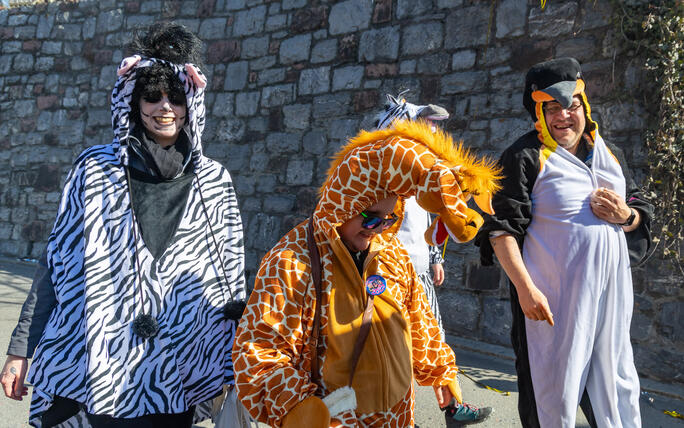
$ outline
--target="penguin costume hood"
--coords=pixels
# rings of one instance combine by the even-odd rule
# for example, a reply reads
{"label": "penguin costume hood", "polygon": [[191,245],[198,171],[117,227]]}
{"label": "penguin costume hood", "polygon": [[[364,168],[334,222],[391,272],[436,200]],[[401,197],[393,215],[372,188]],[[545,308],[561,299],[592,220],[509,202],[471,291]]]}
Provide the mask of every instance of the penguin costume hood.
{"label": "penguin costume hood", "polygon": [[575,95],[579,95],[585,111],[586,126],[584,133],[589,136],[590,142],[594,142],[598,134],[598,124],[592,120],[590,106],[585,93],[585,83],[583,79],[579,62],[575,58],[565,57],[536,64],[527,72],[523,97],[523,104],[533,119],[540,140],[548,149],[555,150],[557,143],[551,136],[544,116],[543,107],[546,102],[556,101],[564,108],[569,108]]}

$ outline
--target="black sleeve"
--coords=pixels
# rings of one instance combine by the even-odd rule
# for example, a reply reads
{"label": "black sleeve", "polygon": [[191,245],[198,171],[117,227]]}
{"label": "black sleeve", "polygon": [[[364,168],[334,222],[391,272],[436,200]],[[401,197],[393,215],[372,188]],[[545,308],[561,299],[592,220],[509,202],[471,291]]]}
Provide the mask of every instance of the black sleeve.
{"label": "black sleeve", "polygon": [[503,174],[502,189],[493,196],[492,204],[494,209],[495,215],[484,215],[485,222],[475,238],[475,245],[480,246],[480,256],[482,265],[493,265],[493,250],[489,241],[490,232],[499,230],[507,232],[516,237],[519,246],[522,246],[524,236],[532,218],[532,203],[530,195],[539,172],[540,165],[539,156],[540,144],[535,130],[518,139],[514,144],[504,151],[499,161]]}
{"label": "black sleeve", "polygon": [[39,261],[31,288],[22,308],[18,323],[11,336],[7,354],[23,357],[31,358],[51,314],[57,303],[53,285],[47,263],[46,254],[43,254]]}
{"label": "black sleeve", "polygon": [[649,203],[643,192],[636,184],[628,167],[622,151],[610,143],[607,143],[608,148],[614,153],[622,169],[626,184],[626,202],[628,206],[639,211],[641,218],[641,222],[635,230],[625,233],[629,251],[630,260],[632,267],[638,266],[647,260],[652,243],[651,224],[654,213],[654,209],[653,204]]}

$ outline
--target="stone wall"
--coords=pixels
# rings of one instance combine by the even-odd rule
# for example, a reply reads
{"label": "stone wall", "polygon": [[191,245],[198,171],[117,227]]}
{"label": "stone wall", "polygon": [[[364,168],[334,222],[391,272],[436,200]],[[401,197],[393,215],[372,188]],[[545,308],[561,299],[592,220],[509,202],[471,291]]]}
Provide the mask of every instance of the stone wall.
{"label": "stone wall", "polygon": [[[620,146],[639,182],[647,171],[645,148],[640,137],[646,121],[646,109],[639,101],[647,79],[638,59],[616,46],[609,0],[551,1],[543,12],[537,0],[405,0],[285,1],[243,0],[160,1],[91,0],[44,2],[0,11],[0,255],[36,258],[42,251],[53,220],[63,181],[73,159],[84,147],[112,140],[108,99],[125,42],[133,29],[157,19],[175,19],[199,34],[206,44],[206,72],[210,81],[206,100],[208,116],[204,140],[206,154],[222,162],[233,174],[244,222],[248,273],[251,283],[261,257],[281,236],[310,213],[330,158],[347,138],[372,125],[373,117],[383,104],[385,94],[410,89],[409,101],[441,103],[453,113],[445,128],[480,152],[496,155],[532,124],[520,101],[525,72],[533,63],[556,56],[574,56],[583,63],[590,101],[604,137]],[[646,266],[635,270],[635,309],[632,333],[640,373],[658,379],[684,381],[683,288],[657,259]],[[449,243],[446,255],[447,282],[438,292],[447,331],[457,335],[507,345],[510,316],[507,285],[499,268],[480,268],[474,246]]]}

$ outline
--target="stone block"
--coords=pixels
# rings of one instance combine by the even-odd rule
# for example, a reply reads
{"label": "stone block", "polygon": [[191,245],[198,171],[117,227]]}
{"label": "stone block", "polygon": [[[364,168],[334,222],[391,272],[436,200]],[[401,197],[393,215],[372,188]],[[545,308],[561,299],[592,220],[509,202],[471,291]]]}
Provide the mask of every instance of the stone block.
{"label": "stone block", "polygon": [[313,184],[312,182],[314,167],[314,162],[311,160],[307,160],[292,158],[288,161],[286,177],[286,185],[309,185]]}
{"label": "stone block", "polygon": [[466,286],[468,289],[482,291],[493,291],[499,289],[500,279],[501,273],[499,268],[495,266],[481,266],[479,262],[468,263],[466,275]]}
{"label": "stone block", "polygon": [[378,24],[386,22],[391,21],[392,17],[392,0],[377,0],[375,3],[375,7],[373,13],[372,20],[373,24]]}
{"label": "stone block", "polygon": [[527,15],[527,0],[502,0],[498,6],[496,12],[496,38],[503,38],[519,36],[524,34],[525,26]]}
{"label": "stone block", "polygon": [[310,153],[316,155],[321,155],[325,153],[327,144],[327,138],[325,133],[319,129],[316,129],[304,134],[303,138],[302,147],[306,153]]}
{"label": "stone block", "polygon": [[449,67],[450,58],[449,54],[440,52],[429,55],[422,56],[418,59],[417,66],[417,72],[423,74],[443,74],[447,72]]}
{"label": "stone block", "polygon": [[263,30],[265,21],[267,8],[264,6],[257,6],[246,10],[237,12],[235,15],[235,20],[233,26],[233,36],[243,36],[257,34]]}
{"label": "stone block", "polygon": [[463,70],[468,69],[474,66],[476,59],[476,52],[473,50],[463,50],[454,53],[452,57],[452,70]]}
{"label": "stone block", "polygon": [[313,101],[312,114],[314,119],[321,119],[325,120],[331,117],[339,117],[348,115],[350,111],[351,99],[351,94],[347,92],[341,92],[343,93],[329,94],[315,97]]}
{"label": "stone block", "polygon": [[7,41],[3,43],[2,42],[2,46],[3,54],[18,53],[22,51],[22,42],[18,41]]}
{"label": "stone block", "polygon": [[147,14],[149,14],[160,13],[162,8],[161,5],[161,1],[152,1],[146,0],[141,2],[140,7],[140,13]]}
{"label": "stone block", "polygon": [[432,0],[397,0],[397,18],[400,19],[411,17],[416,17],[424,14],[432,9]]}
{"label": "stone block", "polygon": [[247,38],[242,41],[242,57],[247,59],[256,58],[262,57],[268,54],[269,40],[268,35],[263,37],[259,37]]}
{"label": "stone block", "polygon": [[493,297],[483,297],[482,337],[488,342],[506,346],[510,346],[510,334],[512,323],[512,316],[509,301]]}
{"label": "stone block", "polygon": [[684,341],[684,332],[682,329],[684,326],[684,301],[673,301],[664,303],[660,312],[659,321],[659,326],[663,336],[675,342],[680,342]]}
{"label": "stone block", "polygon": [[201,39],[205,41],[209,40],[224,39],[225,31],[227,26],[227,22],[226,18],[210,18],[206,19],[202,19],[198,34]]}
{"label": "stone block", "polygon": [[502,118],[492,119],[490,125],[490,142],[495,147],[503,149],[513,143],[517,138],[533,129],[532,124],[528,117],[524,119],[512,118]]}
{"label": "stone block", "polygon": [[400,62],[399,65],[399,74],[411,74],[415,73],[417,63],[415,59],[411,59],[413,60],[405,60]]}
{"label": "stone block", "polygon": [[227,63],[239,58],[241,51],[239,42],[236,40],[222,40],[209,43],[207,51],[207,63],[210,64]]}
{"label": "stone block", "polygon": [[13,14],[15,15],[10,15],[8,19],[8,25],[12,27],[23,25],[27,24],[28,20],[28,15],[22,14]]}
{"label": "stone block", "polygon": [[358,120],[354,119],[336,119],[331,121],[328,131],[328,137],[331,139],[337,139],[345,141],[351,137],[355,136],[358,132],[359,126]]}
{"label": "stone block", "polygon": [[371,64],[366,66],[365,71],[366,76],[373,78],[393,76],[397,75],[398,71],[398,67],[397,64]]}
{"label": "stone block", "polygon": [[232,116],[234,111],[234,107],[235,95],[231,93],[220,92],[216,94],[214,101],[212,110],[212,114],[217,117],[227,117]]}
{"label": "stone block", "polygon": [[276,31],[285,28],[287,24],[287,15],[282,14],[278,15],[270,16],[266,19],[265,28],[266,31]]}
{"label": "stone block", "polygon": [[442,94],[455,94],[464,93],[482,90],[487,85],[488,76],[486,72],[480,71],[474,71],[470,72],[458,72],[447,75],[442,78]]}
{"label": "stone block", "polygon": [[245,86],[247,82],[248,72],[248,63],[245,61],[239,61],[227,65],[225,74],[224,89],[229,91],[242,90]]}
{"label": "stone block", "polygon": [[328,10],[326,6],[321,5],[317,6],[313,6],[301,9],[294,13],[290,26],[290,30],[294,33],[301,33],[308,32],[325,27],[327,23],[327,16]]}
{"label": "stone block", "polygon": [[13,111],[16,116],[22,118],[28,117],[32,116],[35,112],[35,104],[33,100],[19,100],[14,102],[14,107]]}
{"label": "stone block", "polygon": [[594,112],[599,113],[599,117],[610,118],[610,120],[601,121],[603,128],[603,133],[622,132],[629,130],[642,130],[645,126],[644,122],[645,112],[642,105],[635,102],[613,102],[604,104],[596,104],[595,109],[592,107],[592,116],[596,119]]}
{"label": "stone block", "polygon": [[293,105],[287,105],[282,108],[284,118],[283,119],[285,128],[288,128],[300,130],[304,130],[309,127],[311,112],[311,104],[295,104]]}
{"label": "stone block", "polygon": [[433,21],[407,26],[403,29],[402,40],[402,46],[401,51],[403,55],[422,55],[428,52],[434,51],[441,48],[444,36],[443,34],[442,23]]}
{"label": "stone block", "polygon": [[366,31],[361,34],[358,50],[358,61],[365,62],[393,61],[397,59],[399,50],[399,44],[400,34],[398,25],[393,27],[387,27],[379,29],[373,29]]}
{"label": "stone block", "polygon": [[[108,33],[116,31],[122,28],[123,23],[124,19],[122,9],[114,9],[112,10],[104,11],[100,12],[97,18],[96,33]],[[80,36],[80,27],[78,30]]]}
{"label": "stone block", "polygon": [[479,320],[482,309],[478,298],[472,294],[446,289],[445,289],[440,292],[438,297],[441,314],[444,326],[451,331],[465,331],[470,332],[479,329]]}
{"label": "stone block", "polygon": [[[246,0],[225,0],[224,9],[227,11],[239,10],[245,8],[246,4]],[[219,9],[218,6],[217,9]]]}
{"label": "stone block", "polygon": [[216,129],[217,129],[216,135],[217,143],[222,142],[228,144],[236,144],[241,143],[245,135],[246,129],[244,121],[240,119],[230,117],[220,121]]}
{"label": "stone block", "polygon": [[280,85],[276,85],[264,87],[262,90],[262,107],[269,107],[278,106],[290,103],[295,99],[294,90],[294,84],[282,84]]}
{"label": "stone block", "polygon": [[311,62],[315,64],[318,63],[322,63],[331,61],[336,58],[337,52],[337,39],[328,39],[317,42],[313,47],[311,51]]}
{"label": "stone block", "polygon": [[95,36],[96,28],[97,18],[93,16],[86,19],[83,24],[82,35],[85,40],[91,39]]}
{"label": "stone block", "polygon": [[596,40],[592,37],[586,37],[582,38],[573,38],[559,42],[556,46],[556,57],[573,57],[582,63],[590,60],[594,58],[597,44]]}
{"label": "stone block", "polygon": [[[298,133],[293,133],[271,132],[266,138],[266,148],[270,154],[279,154],[277,155],[298,153],[300,151],[302,139],[302,135]],[[271,159],[275,158],[273,155]]]}
{"label": "stone block", "polygon": [[276,64],[276,57],[273,55],[268,55],[262,57],[251,60],[249,64],[252,71],[258,71],[266,69],[270,69],[272,67]]}
{"label": "stone block", "polygon": [[638,340],[643,341],[647,340],[653,334],[652,321],[651,317],[641,311],[635,310],[633,313],[632,321],[630,331],[630,335],[633,340]]}
{"label": "stone block", "polygon": [[[32,25],[26,25],[24,26],[10,27],[14,29],[13,33],[15,38],[21,40],[27,39],[31,39],[36,37],[36,26]],[[75,24],[69,27],[78,28],[80,33],[80,25]]]}
{"label": "stone block", "polygon": [[32,183],[32,187],[36,190],[44,192],[50,192],[59,190],[61,173],[59,165],[54,164],[44,164],[39,166],[34,182]]}
{"label": "stone block", "polygon": [[328,21],[329,23],[329,31],[331,35],[336,35],[354,32],[368,28],[370,22],[372,11],[372,2],[365,0],[345,0],[334,4],[331,8]]}
{"label": "stone block", "polygon": [[284,10],[290,10],[294,9],[301,8],[307,5],[307,0],[282,0],[281,6],[283,11]]}
{"label": "stone block", "polygon": [[285,77],[285,68],[269,68],[259,72],[257,81],[259,85],[268,85],[284,81]]}
{"label": "stone block", "polygon": [[330,66],[325,66],[312,69],[306,69],[301,71],[298,86],[298,91],[299,95],[304,95],[319,94],[330,91]]}
{"label": "stone block", "polygon": [[296,36],[283,40],[280,44],[279,54],[280,62],[283,64],[289,64],[302,61],[307,61],[309,58],[311,42],[311,34],[304,34]]}
{"label": "stone block", "polygon": [[586,30],[608,26],[611,24],[611,20],[613,13],[610,2],[592,2],[588,3],[580,3],[581,25],[582,29]]}
{"label": "stone block", "polygon": [[260,91],[252,92],[246,92],[242,91],[237,93],[235,97],[235,112],[237,116],[251,116],[257,113],[259,105],[260,95]]}
{"label": "stone block", "polygon": [[32,71],[34,63],[34,58],[32,54],[25,53],[21,53],[14,56],[13,66],[13,70],[19,73],[23,73],[25,72]]}
{"label": "stone block", "polygon": [[511,56],[511,51],[510,47],[506,46],[501,46],[499,47],[486,47],[482,49],[478,63],[479,66],[491,67],[497,65],[504,63],[508,63]]}
{"label": "stone block", "polygon": [[47,237],[46,228],[45,222],[39,220],[35,220],[23,225],[21,232],[21,236],[24,240],[32,242],[40,242],[44,241]]}
{"label": "stone block", "polygon": [[578,4],[573,2],[559,4],[551,3],[543,10],[539,8],[531,8],[528,20],[528,29],[530,36],[534,38],[539,37],[547,39],[563,35],[572,34],[576,19]]}
{"label": "stone block", "polygon": [[295,205],[295,195],[290,195],[277,194],[275,195],[270,195],[264,198],[263,205],[263,211],[266,213],[271,213],[280,214],[291,213]]}
{"label": "stone block", "polygon": [[197,6],[196,15],[197,17],[204,18],[212,17],[214,14],[216,4],[216,0],[201,0]]}
{"label": "stone block", "polygon": [[270,250],[280,237],[281,216],[273,216],[262,213],[256,213],[250,223],[250,230],[256,231],[247,235],[248,239],[252,240],[250,247],[265,251]]}
{"label": "stone block", "polygon": [[496,91],[516,92],[521,92],[521,88],[525,87],[524,86],[525,78],[526,71],[524,72],[516,72],[497,75],[491,77],[490,88]]}
{"label": "stone block", "polygon": [[364,72],[364,67],[360,66],[347,66],[345,67],[338,68],[333,71],[333,82],[332,89],[333,91],[353,89],[359,88],[360,84],[361,84]]}
{"label": "stone block", "polygon": [[472,48],[486,43],[489,24],[489,5],[476,5],[457,9],[450,12],[446,19],[446,25],[444,45],[446,49]]}

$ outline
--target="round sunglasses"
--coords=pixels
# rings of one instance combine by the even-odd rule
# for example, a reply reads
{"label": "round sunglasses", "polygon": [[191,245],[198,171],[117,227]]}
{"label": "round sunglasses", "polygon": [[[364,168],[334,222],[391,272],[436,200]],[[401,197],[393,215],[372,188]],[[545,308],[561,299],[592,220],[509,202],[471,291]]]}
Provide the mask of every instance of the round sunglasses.
{"label": "round sunglasses", "polygon": [[364,212],[361,212],[361,216],[363,217],[362,223],[362,227],[368,230],[373,230],[381,226],[383,231],[384,230],[392,226],[398,219],[398,218],[393,212],[390,218],[384,218],[373,215],[369,215]]}

